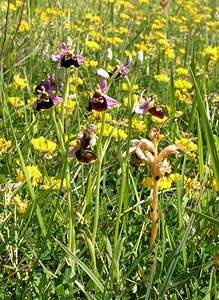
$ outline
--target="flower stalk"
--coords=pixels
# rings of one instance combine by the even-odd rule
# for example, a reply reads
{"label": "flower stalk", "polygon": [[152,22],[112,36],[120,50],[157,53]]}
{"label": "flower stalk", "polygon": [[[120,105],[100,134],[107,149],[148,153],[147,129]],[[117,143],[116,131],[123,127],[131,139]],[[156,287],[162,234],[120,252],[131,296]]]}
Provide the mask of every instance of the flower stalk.
{"label": "flower stalk", "polygon": [[150,169],[153,179],[153,193],[151,207],[151,214],[150,214],[152,225],[149,242],[149,249],[153,251],[154,244],[157,236],[159,223],[158,225],[159,218],[158,209],[158,194],[159,182],[160,178],[164,177],[165,173],[171,173],[171,168],[169,163],[166,158],[171,154],[178,155],[178,149],[181,149],[181,145],[177,144],[173,144],[166,147],[158,154],[158,147],[160,140],[160,133],[158,129],[153,128],[150,132],[150,140],[144,138],[140,140],[135,139],[131,141],[131,147],[129,151],[133,161],[138,164],[142,164],[142,163],[146,162]]}

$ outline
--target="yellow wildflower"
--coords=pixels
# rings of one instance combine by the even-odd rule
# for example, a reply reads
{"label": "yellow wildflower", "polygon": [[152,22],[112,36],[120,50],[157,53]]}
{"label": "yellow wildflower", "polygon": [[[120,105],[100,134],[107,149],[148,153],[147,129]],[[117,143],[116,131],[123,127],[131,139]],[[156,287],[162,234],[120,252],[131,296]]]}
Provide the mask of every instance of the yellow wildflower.
{"label": "yellow wildflower", "polygon": [[187,75],[188,74],[188,70],[184,68],[177,68],[176,71],[177,74],[182,75]]}
{"label": "yellow wildflower", "polygon": [[100,49],[100,46],[97,42],[93,41],[86,41],[85,44],[87,47],[93,51],[96,51]]}
{"label": "yellow wildflower", "polygon": [[51,178],[44,178],[43,181],[42,188],[46,189],[59,190],[60,190],[62,186],[62,189],[66,191],[67,189],[67,183],[66,178],[63,178],[63,183],[61,179],[58,179],[54,177],[49,177]]}
{"label": "yellow wildflower", "polygon": [[187,90],[192,88],[192,84],[188,81],[184,79],[176,79],[178,80],[174,80],[174,85],[176,89]]}
{"label": "yellow wildflower", "polygon": [[140,121],[140,120],[133,119],[132,121],[132,125],[135,129],[137,131],[141,133],[143,133],[145,131],[146,125],[144,121]]}
{"label": "yellow wildflower", "polygon": [[154,75],[154,77],[156,81],[166,83],[170,81],[170,79],[167,75],[163,74],[158,74],[160,75]]}
{"label": "yellow wildflower", "polygon": [[[68,116],[72,115],[72,114],[74,110],[76,105],[76,101],[71,99],[67,99],[67,101],[65,103],[64,110],[64,114]],[[61,112],[62,103],[58,103],[60,104],[56,105],[56,109],[60,114]]]}
{"label": "yellow wildflower", "polygon": [[87,67],[96,67],[98,65],[98,61],[91,60],[87,60],[87,58],[84,62],[84,66]]}
{"label": "yellow wildflower", "polygon": [[9,104],[10,102],[15,108],[22,107],[25,105],[24,101],[19,97],[8,97]]}
{"label": "yellow wildflower", "polygon": [[203,58],[204,57],[206,56],[210,56],[210,58],[212,61],[212,62],[216,63],[219,58],[219,47],[213,47],[210,46],[206,47],[202,53]]}
{"label": "yellow wildflower", "polygon": [[197,145],[194,143],[189,139],[185,138],[181,138],[179,141],[179,139],[174,142],[177,144],[178,144],[182,145],[182,149],[183,151],[187,151],[191,157],[192,158],[194,159],[196,157],[196,153],[195,153],[197,150]]}
{"label": "yellow wildflower", "polygon": [[[42,174],[41,173],[36,166],[27,166],[26,169],[29,176],[33,185],[37,185],[41,179],[42,178]],[[22,182],[26,180],[25,175],[24,175],[22,170],[18,170],[17,176],[16,179],[18,182]]]}
{"label": "yellow wildflower", "polygon": [[173,59],[175,58],[175,54],[173,49],[169,47],[167,47],[164,52],[164,53],[168,58]]}
{"label": "yellow wildflower", "polygon": [[13,197],[13,201],[14,203],[18,208],[19,213],[24,213],[26,210],[28,206],[28,201],[23,201],[19,195],[17,194]]}
{"label": "yellow wildflower", "polygon": [[170,189],[172,185],[172,180],[169,178],[165,176],[161,178],[160,177],[159,184],[159,190],[161,190]]}
{"label": "yellow wildflower", "polygon": [[176,89],[175,92],[175,96],[183,103],[185,103],[191,105],[192,103],[192,95],[188,92],[186,91],[188,90],[180,90]]}
{"label": "yellow wildflower", "polygon": [[16,2],[15,3],[17,8],[20,7],[22,7],[23,3],[24,2],[20,0],[16,0]]}
{"label": "yellow wildflower", "polygon": [[70,75],[69,81],[70,83],[75,85],[78,86],[83,84],[83,79],[77,76],[73,76],[75,75],[71,76]]}
{"label": "yellow wildflower", "polygon": [[[165,176],[164,175],[161,179],[160,177],[159,184],[159,190],[161,190],[170,189],[172,184],[172,180]],[[143,187],[150,188],[154,187],[153,186],[154,180],[152,177],[148,177],[144,179],[142,183]]]}
{"label": "yellow wildflower", "polygon": [[29,25],[26,21],[22,20],[20,26],[19,25],[19,30],[17,31],[22,32],[26,32],[30,30],[30,26]]}
{"label": "yellow wildflower", "polygon": [[16,75],[14,75],[13,80],[14,78],[13,86],[15,89],[22,90],[27,86],[24,79],[20,77],[20,75],[18,74]]}
{"label": "yellow wildflower", "polygon": [[188,32],[189,30],[187,26],[186,25],[182,25],[180,26],[179,27],[179,32]]}
{"label": "yellow wildflower", "polygon": [[120,13],[120,15],[119,15],[121,19],[124,19],[129,20],[130,19],[129,15],[128,15],[124,13]]}
{"label": "yellow wildflower", "polygon": [[142,182],[143,187],[148,188],[154,187],[153,186],[154,179],[151,177],[146,177]]}
{"label": "yellow wildflower", "polygon": [[[8,5],[8,1],[5,1],[1,6],[1,7],[3,10],[7,10]],[[16,10],[16,8],[14,4],[10,3],[9,6],[9,10],[14,11]]]}
{"label": "yellow wildflower", "polygon": [[[128,84],[126,83],[122,83],[122,90],[124,91],[128,91]],[[138,85],[136,84],[135,83],[132,87],[132,91],[134,91],[138,90]]]}
{"label": "yellow wildflower", "polygon": [[185,183],[184,181],[184,185],[185,191],[187,196],[192,199],[196,199],[198,196],[200,189],[201,185],[199,181],[195,178],[186,178]]}
{"label": "yellow wildflower", "polygon": [[8,152],[12,145],[12,143],[9,139],[8,142],[6,139],[2,138],[0,138],[0,152],[3,153],[8,153]]}
{"label": "yellow wildflower", "polygon": [[169,179],[173,181],[175,184],[178,180],[179,182],[181,178],[181,174],[177,173],[173,173],[169,175]]}
{"label": "yellow wildflower", "polygon": [[51,154],[55,151],[56,147],[56,143],[53,142],[47,139],[42,136],[41,137],[34,139],[36,138],[32,138],[30,143],[33,145],[34,149],[39,151],[42,152],[46,153]]}

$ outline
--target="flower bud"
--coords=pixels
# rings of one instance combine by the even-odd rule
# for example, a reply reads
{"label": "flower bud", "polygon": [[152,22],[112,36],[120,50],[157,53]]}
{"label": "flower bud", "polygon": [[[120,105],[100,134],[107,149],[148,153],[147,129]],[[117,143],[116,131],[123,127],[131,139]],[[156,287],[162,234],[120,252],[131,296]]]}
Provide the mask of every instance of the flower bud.
{"label": "flower bud", "polygon": [[141,50],[137,52],[136,59],[137,62],[142,63],[144,59],[144,55],[142,50]]}
{"label": "flower bud", "polygon": [[106,60],[111,61],[113,57],[113,54],[111,48],[108,48],[106,52],[105,51],[105,55],[104,55]]}
{"label": "flower bud", "polygon": [[97,71],[97,75],[100,77],[102,78],[100,79],[108,79],[109,77],[109,76],[108,72],[101,68],[100,67]]}

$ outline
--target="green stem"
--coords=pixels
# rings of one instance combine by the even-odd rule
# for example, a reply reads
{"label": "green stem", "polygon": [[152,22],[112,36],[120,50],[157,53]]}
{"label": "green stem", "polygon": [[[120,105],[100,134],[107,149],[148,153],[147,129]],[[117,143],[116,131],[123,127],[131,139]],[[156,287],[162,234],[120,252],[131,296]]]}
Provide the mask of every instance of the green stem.
{"label": "green stem", "polygon": [[129,120],[127,144],[126,153],[122,166],[121,165],[122,171],[122,176],[120,188],[118,204],[118,210],[115,227],[114,238],[114,252],[116,248],[118,243],[119,230],[119,227],[124,199],[124,195],[125,189],[127,182],[128,171],[127,170],[127,163],[128,161],[130,144],[132,132],[132,101],[131,96],[132,98],[131,90],[133,83],[131,84],[128,79],[129,78],[126,78],[128,82],[129,87],[128,102],[128,120]]}
{"label": "green stem", "polygon": [[[71,184],[70,171],[68,163],[68,159],[66,157],[65,174],[67,190],[67,201],[68,205],[69,223],[68,249],[74,256],[75,254],[75,239],[74,218],[74,209],[72,196],[71,191]],[[54,108],[52,111],[52,118],[56,131],[57,137],[59,144],[62,156],[64,156],[65,152],[68,151],[68,146],[66,150],[63,138],[64,129],[65,105],[68,98],[69,92],[69,77],[70,73],[68,69],[66,73],[65,83],[63,89],[63,100],[61,108],[61,122],[58,123],[56,117]],[[72,268],[72,272],[74,273],[75,267],[75,263],[71,255],[68,258],[70,264]]]}
{"label": "green stem", "polygon": [[64,119],[65,115],[64,117],[66,103],[69,95],[69,83],[70,71],[71,70],[67,69],[66,68],[65,81],[63,88],[63,101],[61,105],[61,122],[63,130],[64,133]]}
{"label": "green stem", "polygon": [[97,167],[96,186],[95,203],[95,207],[94,222],[92,236],[92,243],[95,250],[95,243],[97,231],[99,216],[99,207],[100,189],[100,182],[101,178],[102,162],[103,159],[102,154],[102,138],[104,129],[105,121],[105,113],[103,113],[102,116],[102,120],[100,133],[98,142],[97,147]]}

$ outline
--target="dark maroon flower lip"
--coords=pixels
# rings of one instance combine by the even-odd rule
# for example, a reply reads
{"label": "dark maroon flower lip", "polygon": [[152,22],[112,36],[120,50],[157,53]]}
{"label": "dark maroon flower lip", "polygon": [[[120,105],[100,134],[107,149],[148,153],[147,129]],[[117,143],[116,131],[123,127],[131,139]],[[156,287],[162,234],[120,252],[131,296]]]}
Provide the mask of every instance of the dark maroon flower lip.
{"label": "dark maroon flower lip", "polygon": [[77,159],[80,163],[88,164],[92,162],[95,162],[97,158],[96,156],[91,150],[87,149],[79,149],[79,150],[75,152],[75,155]]}
{"label": "dark maroon flower lip", "polygon": [[35,89],[35,91],[38,97],[37,101],[35,103],[35,107],[37,111],[41,111],[43,109],[49,109],[53,107],[54,105],[59,103],[63,101],[63,99],[57,96],[53,93],[58,87],[58,91],[62,89],[62,83],[60,82],[57,88],[56,83],[53,77],[51,76],[46,80],[41,82]]}
{"label": "dark maroon flower lip", "polygon": [[67,68],[74,66],[75,68],[79,68],[80,65],[83,64],[84,60],[84,57],[80,55],[74,55],[72,51],[68,49],[67,45],[64,43],[62,43],[62,46],[59,54],[55,55],[52,55],[52,60],[55,61],[60,61],[62,67]]}
{"label": "dark maroon flower lip", "polygon": [[164,119],[164,113],[161,109],[156,106],[152,106],[154,107],[148,108],[148,112],[152,115],[158,118],[163,119]]}
{"label": "dark maroon flower lip", "polygon": [[96,91],[91,99],[89,99],[88,107],[87,105],[87,110],[90,111],[95,110],[99,112],[103,112],[107,110],[107,102],[104,96],[100,94],[97,92]]}
{"label": "dark maroon flower lip", "polygon": [[44,109],[49,109],[53,107],[54,105],[53,101],[48,95],[48,98],[44,98],[44,99],[40,97],[36,100],[35,105],[37,111],[40,111]]}
{"label": "dark maroon flower lip", "polygon": [[69,67],[73,66],[77,68],[79,68],[80,64],[79,66],[79,63],[78,63],[76,58],[72,57],[68,59],[65,58],[65,55],[61,61],[61,66],[65,68],[69,68]]}

